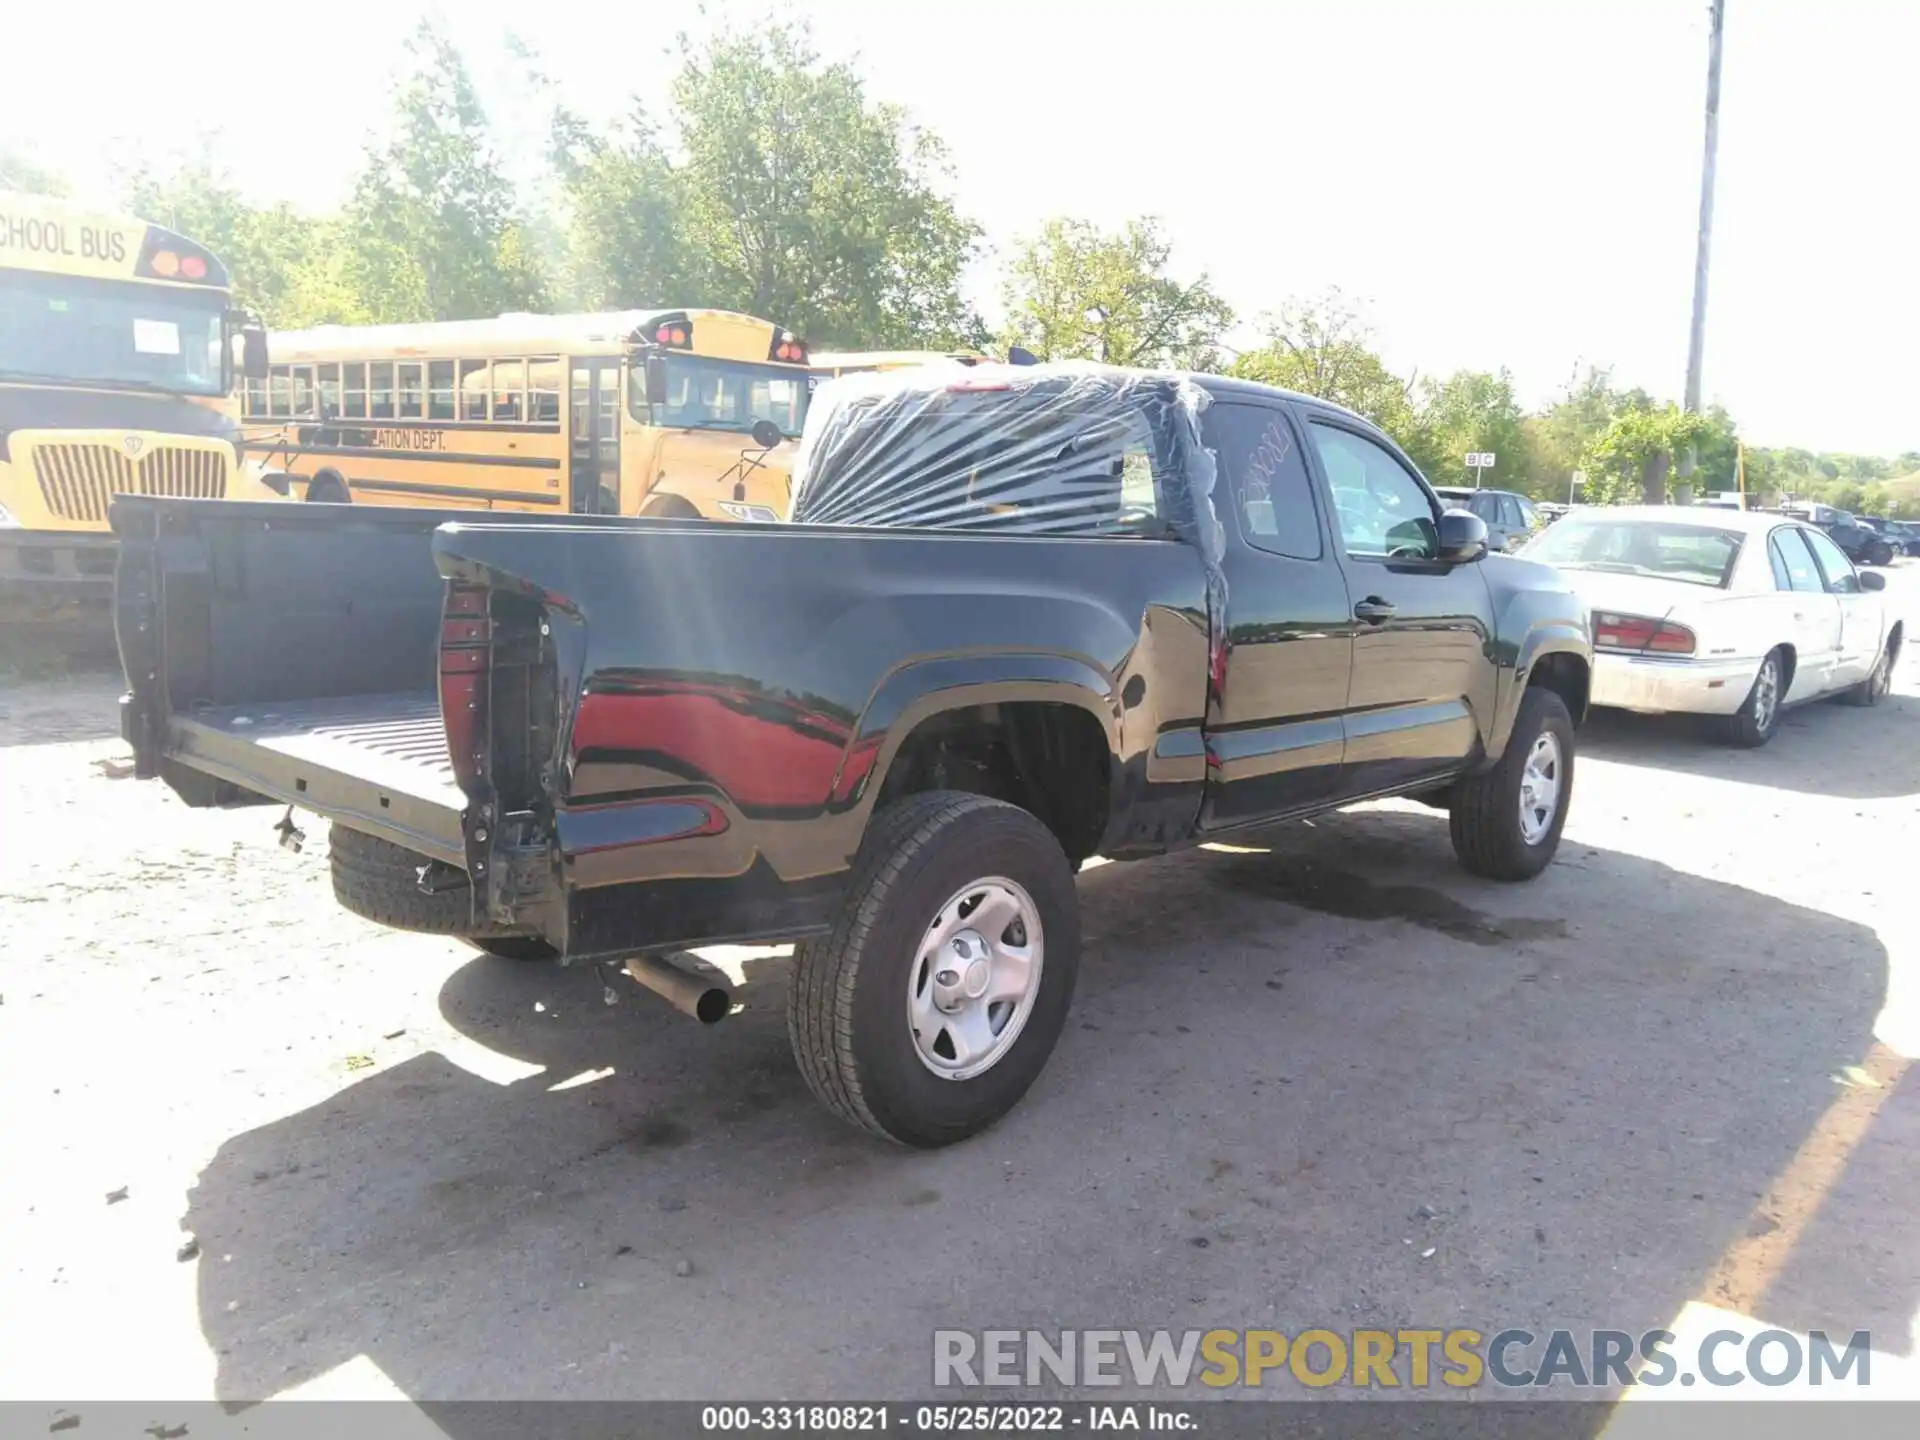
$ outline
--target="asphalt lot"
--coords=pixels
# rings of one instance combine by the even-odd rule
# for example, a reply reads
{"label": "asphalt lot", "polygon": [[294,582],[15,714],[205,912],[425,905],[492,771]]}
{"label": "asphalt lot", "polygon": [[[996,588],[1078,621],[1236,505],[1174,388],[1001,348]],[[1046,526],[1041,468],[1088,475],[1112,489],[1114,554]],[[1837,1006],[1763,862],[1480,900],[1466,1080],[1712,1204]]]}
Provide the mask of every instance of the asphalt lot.
{"label": "asphalt lot", "polygon": [[[333,905],[319,826],[300,856],[274,846],[275,811],[195,812],[125,773],[108,670],[0,680],[1,1077],[10,1136],[0,1180],[0,1398],[258,1399],[292,1392],[437,1398],[923,1396],[935,1327],[1574,1326],[1646,1330],[1701,1304],[1788,1329],[1871,1330],[1888,1378],[1912,1368],[1920,1296],[1920,922],[1920,663],[1908,658],[1882,708],[1804,707],[1762,752],[1719,749],[1685,723],[1603,714],[1583,735],[1576,799],[1558,862],[1531,886],[1480,883],[1455,868],[1441,817],[1409,805],[1374,806],[1275,832],[1263,845],[1089,869],[1079,881],[1089,943],[1073,1018],[1049,1071],[1011,1120],[978,1141],[932,1155],[890,1149],[834,1121],[806,1095],[787,1050],[780,960],[746,956],[746,1012],[703,1031],[625,982],[609,1007],[598,974],[490,962],[451,942],[381,931]],[[1889,600],[1920,616],[1920,561],[1891,572]]]}

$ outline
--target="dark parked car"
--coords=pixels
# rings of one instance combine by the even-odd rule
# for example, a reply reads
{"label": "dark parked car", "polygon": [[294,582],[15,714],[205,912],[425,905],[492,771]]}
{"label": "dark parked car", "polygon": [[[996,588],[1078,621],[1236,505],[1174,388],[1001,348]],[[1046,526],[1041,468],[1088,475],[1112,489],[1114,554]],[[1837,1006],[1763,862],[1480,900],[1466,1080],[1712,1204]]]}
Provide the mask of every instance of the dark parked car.
{"label": "dark parked car", "polygon": [[859,376],[822,387],[795,482],[794,524],[743,524],[120,498],[117,627],[129,684],[123,721],[140,777],[162,777],[190,806],[288,804],[330,819],[334,888],[345,906],[392,926],[462,935],[501,956],[624,963],[635,979],[705,1020],[728,1013],[732,994],[680,954],[703,943],[798,941],[787,1019],[800,1070],[818,1097],[843,1117],[903,1143],[938,1146],[971,1135],[1011,1109],[1041,1070],[1064,1024],[1080,952],[1074,871],[1088,857],[1137,858],[1381,795],[1412,794],[1448,810],[1453,848],[1475,874],[1520,881],[1548,865],[1566,817],[1591,668],[1585,611],[1553,568],[1488,553],[1483,522],[1442,508],[1406,457],[1372,424],[1324,403],[1233,380],[1080,368],[975,367],[963,376]]}
{"label": "dark parked car", "polygon": [[1492,549],[1507,551],[1519,549],[1544,522],[1527,496],[1503,490],[1440,486],[1434,491],[1449,508],[1464,509],[1480,517],[1487,525]]}
{"label": "dark parked car", "polygon": [[1859,516],[1858,521],[1873,528],[1888,540],[1896,553],[1911,555],[1920,555],[1920,523],[1870,516]]}
{"label": "dark parked car", "polygon": [[1882,566],[1890,564],[1895,553],[1894,542],[1871,526],[1862,524],[1850,517],[1820,523],[1818,527],[1826,532],[1855,564]]}

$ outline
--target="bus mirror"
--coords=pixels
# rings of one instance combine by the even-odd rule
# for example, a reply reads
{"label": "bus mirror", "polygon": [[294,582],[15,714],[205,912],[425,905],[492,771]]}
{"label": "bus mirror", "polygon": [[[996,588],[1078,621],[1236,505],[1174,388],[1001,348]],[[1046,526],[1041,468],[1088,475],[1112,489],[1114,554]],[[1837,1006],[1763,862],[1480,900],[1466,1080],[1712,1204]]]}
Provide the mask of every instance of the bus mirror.
{"label": "bus mirror", "polygon": [[750,433],[755,444],[763,450],[770,450],[778,445],[783,438],[782,432],[772,421],[762,418],[754,421]]}
{"label": "bus mirror", "polygon": [[658,353],[649,353],[645,358],[644,365],[646,398],[649,407],[662,407],[666,405],[668,397],[667,368],[666,356]]}
{"label": "bus mirror", "polygon": [[242,355],[242,374],[249,379],[265,379],[268,375],[269,367],[267,337],[265,329],[257,324],[248,324],[241,329]]}
{"label": "bus mirror", "polygon": [[1040,364],[1038,359],[1031,351],[1019,346],[1012,346],[1009,350],[1007,364],[1017,366],[1028,366]]}

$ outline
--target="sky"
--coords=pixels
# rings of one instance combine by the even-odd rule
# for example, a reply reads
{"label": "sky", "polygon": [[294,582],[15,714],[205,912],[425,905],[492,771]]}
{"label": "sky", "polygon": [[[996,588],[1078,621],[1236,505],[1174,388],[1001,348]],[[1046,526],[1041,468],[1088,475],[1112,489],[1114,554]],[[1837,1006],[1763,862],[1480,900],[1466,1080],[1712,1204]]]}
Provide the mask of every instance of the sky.
{"label": "sky", "polygon": [[[1192,0],[1177,4],[1048,0],[787,0],[776,7],[649,0],[627,5],[337,0],[223,12],[127,6],[104,31],[95,13],[48,5],[9,18],[9,49],[45,62],[12,66],[0,99],[0,142],[70,174],[82,192],[109,193],[116,169],[207,151],[252,198],[323,209],[343,198],[367,136],[383,127],[404,38],[423,15],[438,17],[466,52],[511,157],[537,154],[544,123],[503,43],[510,32],[530,44],[572,108],[604,120],[639,100],[663,114],[676,34],[773,14],[808,20],[825,55],[855,58],[874,98],[896,103],[948,144],[958,205],[984,226],[990,247],[968,284],[987,311],[997,307],[996,257],[1056,213],[1117,225],[1131,215],[1161,216],[1182,278],[1205,272],[1244,318],[1231,339],[1255,344],[1259,314],[1333,286],[1367,306],[1380,350],[1400,373],[1510,368],[1526,403],[1548,400],[1583,363],[1611,366],[1616,382],[1678,399],[1684,382],[1702,156],[1708,17],[1706,0]],[[1920,448],[1920,115],[1911,77],[1920,37],[1917,0],[1728,0],[1704,388],[1756,443],[1891,455]]]}

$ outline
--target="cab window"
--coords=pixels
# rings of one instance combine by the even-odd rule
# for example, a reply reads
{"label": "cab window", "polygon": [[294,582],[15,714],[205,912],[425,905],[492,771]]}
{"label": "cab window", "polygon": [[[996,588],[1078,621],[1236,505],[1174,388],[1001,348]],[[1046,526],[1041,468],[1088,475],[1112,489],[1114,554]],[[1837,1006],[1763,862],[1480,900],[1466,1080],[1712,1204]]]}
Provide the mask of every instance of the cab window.
{"label": "cab window", "polygon": [[1338,532],[1348,556],[1369,559],[1432,559],[1438,552],[1438,533],[1432,501],[1425,487],[1390,452],[1370,438],[1336,426],[1315,421],[1309,428],[1333,499]]}
{"label": "cab window", "polygon": [[1239,518],[1242,535],[1253,547],[1291,558],[1314,560],[1322,555],[1321,534],[1305,459],[1289,419],[1277,409],[1253,404],[1217,403],[1207,409],[1203,421],[1218,467],[1215,492],[1229,499]]}

